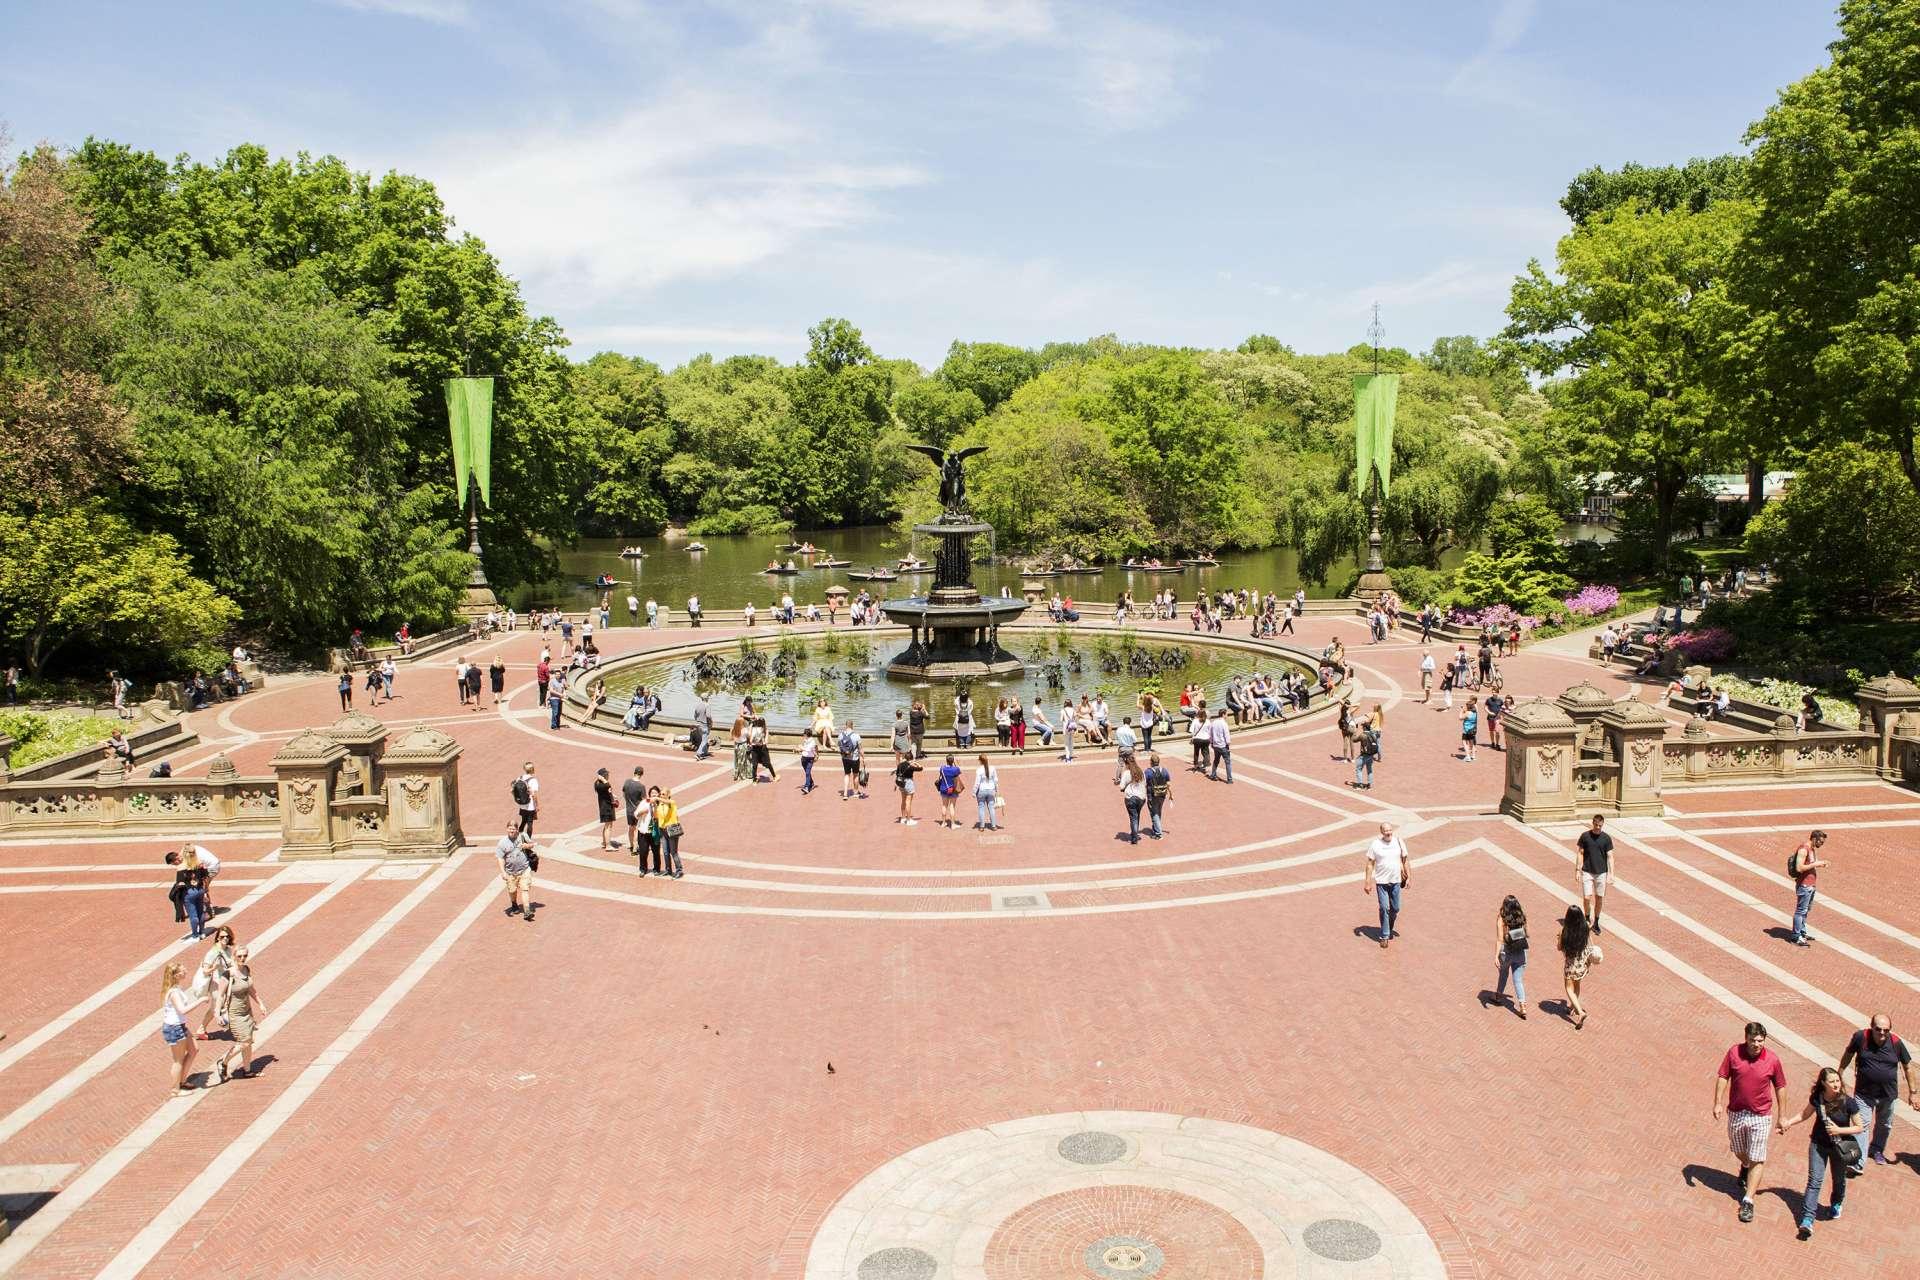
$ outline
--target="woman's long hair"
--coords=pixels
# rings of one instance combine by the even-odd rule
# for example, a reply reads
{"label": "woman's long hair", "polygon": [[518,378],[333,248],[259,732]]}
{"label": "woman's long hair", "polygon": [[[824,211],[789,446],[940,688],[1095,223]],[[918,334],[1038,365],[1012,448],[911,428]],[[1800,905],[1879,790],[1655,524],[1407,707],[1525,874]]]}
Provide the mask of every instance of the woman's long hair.
{"label": "woman's long hair", "polygon": [[1525,913],[1517,897],[1508,894],[1499,908],[1500,919],[1509,930],[1525,927]]}
{"label": "woman's long hair", "polygon": [[1570,906],[1563,920],[1560,933],[1559,946],[1564,956],[1571,960],[1576,958],[1584,952],[1590,940],[1590,925],[1582,909],[1578,906]]}

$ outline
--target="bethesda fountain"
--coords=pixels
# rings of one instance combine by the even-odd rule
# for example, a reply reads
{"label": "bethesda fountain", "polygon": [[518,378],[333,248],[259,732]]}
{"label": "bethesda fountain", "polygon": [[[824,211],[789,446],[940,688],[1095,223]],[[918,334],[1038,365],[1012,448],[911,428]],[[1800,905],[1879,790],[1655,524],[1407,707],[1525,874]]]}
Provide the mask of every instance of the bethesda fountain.
{"label": "bethesda fountain", "polygon": [[880,606],[891,622],[910,628],[911,643],[887,663],[888,675],[909,679],[963,681],[1020,672],[1024,664],[999,644],[999,627],[1016,619],[1027,608],[1024,598],[983,597],[971,581],[970,543],[975,537],[993,532],[990,525],[976,521],[967,506],[964,460],[986,449],[981,445],[953,451],[918,444],[909,446],[933,459],[939,470],[942,514],[933,522],[916,525],[914,531],[938,539],[933,584],[925,595],[883,600]]}

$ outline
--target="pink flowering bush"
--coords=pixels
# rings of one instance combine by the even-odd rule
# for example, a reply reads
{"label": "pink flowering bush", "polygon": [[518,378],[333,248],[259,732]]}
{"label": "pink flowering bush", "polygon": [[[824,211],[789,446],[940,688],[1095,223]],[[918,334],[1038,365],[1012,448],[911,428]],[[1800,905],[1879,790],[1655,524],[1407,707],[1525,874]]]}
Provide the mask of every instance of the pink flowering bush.
{"label": "pink flowering bush", "polygon": [[1591,617],[1607,613],[1616,608],[1619,602],[1620,592],[1615,586],[1592,584],[1584,587],[1577,593],[1564,599],[1563,604],[1569,614],[1580,617]]}
{"label": "pink flowering bush", "polygon": [[1500,631],[1507,631],[1517,620],[1523,631],[1529,631],[1541,625],[1542,619],[1537,616],[1521,614],[1507,604],[1497,604],[1477,609],[1453,608],[1449,611],[1447,620],[1451,625],[1477,628],[1491,626]]}
{"label": "pink flowering bush", "polygon": [[1713,626],[1686,630],[1674,636],[1669,643],[1671,648],[1684,654],[1689,661],[1700,663],[1714,662],[1730,657],[1736,649],[1734,633],[1724,627]]}

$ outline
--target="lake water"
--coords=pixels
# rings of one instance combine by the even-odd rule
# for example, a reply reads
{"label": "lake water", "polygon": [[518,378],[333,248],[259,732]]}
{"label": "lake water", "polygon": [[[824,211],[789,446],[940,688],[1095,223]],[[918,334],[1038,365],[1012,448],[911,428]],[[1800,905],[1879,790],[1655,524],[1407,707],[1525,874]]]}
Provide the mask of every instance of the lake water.
{"label": "lake water", "polygon": [[[519,609],[548,604],[579,611],[597,603],[599,593],[587,585],[603,572],[621,583],[613,592],[613,625],[630,625],[624,604],[627,593],[664,602],[682,617],[688,596],[698,594],[707,609],[736,609],[750,602],[765,610],[789,590],[798,604],[825,601],[825,589],[837,583],[856,595],[863,586],[877,596],[906,597],[924,590],[932,576],[903,577],[894,583],[861,583],[848,579],[848,569],[815,569],[814,560],[830,557],[852,561],[851,571],[867,571],[913,554],[930,563],[935,553],[934,538],[899,534],[886,526],[798,531],[791,535],[746,535],[697,539],[681,536],[622,539],[586,539],[558,553],[563,575],[558,581],[518,588],[508,598]],[[1126,589],[1142,602],[1167,585],[1190,605],[1198,591],[1247,587],[1289,594],[1302,585],[1313,598],[1332,597],[1357,569],[1356,561],[1345,558],[1333,567],[1325,586],[1301,582],[1296,553],[1278,546],[1258,550],[1220,553],[1220,567],[1161,574],[1107,567],[1098,573],[1043,579],[1050,587],[1079,600],[1110,601]],[[997,594],[1003,585],[1017,596],[1023,576],[1013,566],[975,564],[972,579],[984,594]],[[786,541],[812,542],[823,554],[810,558],[775,550]],[[775,557],[783,564],[790,558],[802,572],[792,576],[770,576],[764,570]],[[1610,537],[1603,527],[1568,525],[1567,537]],[[620,552],[629,545],[648,552],[644,560],[623,559]],[[1457,549],[1443,556],[1443,565],[1455,566],[1465,553]],[[690,553],[687,544],[701,540],[709,549]]]}

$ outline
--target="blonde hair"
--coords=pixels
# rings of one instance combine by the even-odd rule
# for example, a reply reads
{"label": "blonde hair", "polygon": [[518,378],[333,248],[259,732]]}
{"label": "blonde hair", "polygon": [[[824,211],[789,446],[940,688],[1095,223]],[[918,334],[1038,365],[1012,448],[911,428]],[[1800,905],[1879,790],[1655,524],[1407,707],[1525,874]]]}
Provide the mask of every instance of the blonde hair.
{"label": "blonde hair", "polygon": [[182,867],[189,869],[195,869],[199,867],[199,862],[197,849],[191,846],[185,846],[182,852]]}
{"label": "blonde hair", "polygon": [[163,1002],[169,993],[176,987],[185,973],[185,966],[176,960],[165,965],[162,974],[162,986]]}

